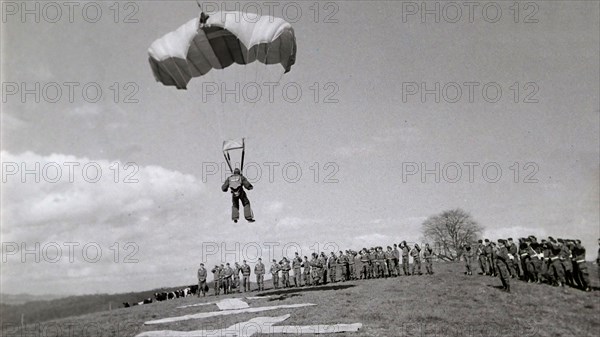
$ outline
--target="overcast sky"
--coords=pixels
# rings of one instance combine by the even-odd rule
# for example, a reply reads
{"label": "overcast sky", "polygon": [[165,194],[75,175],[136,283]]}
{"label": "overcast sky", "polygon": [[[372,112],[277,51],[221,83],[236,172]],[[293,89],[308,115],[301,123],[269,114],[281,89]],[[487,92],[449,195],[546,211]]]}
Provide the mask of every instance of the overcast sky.
{"label": "overcast sky", "polygon": [[[151,42],[199,15],[195,1],[137,2],[77,4],[71,13],[63,2],[59,18],[56,8],[39,3],[40,23],[33,14],[22,15],[22,2],[2,3],[2,209],[2,292],[78,294],[123,292],[195,283],[196,265],[255,258],[259,247],[263,260],[301,249],[301,253],[393,244],[401,240],[424,242],[419,227],[426,218],[447,209],[462,207],[485,228],[484,236],[492,239],[530,235],[581,238],[588,249],[587,260],[594,260],[600,235],[599,122],[600,111],[599,2],[521,2],[517,12],[512,2],[480,3],[470,11],[467,3],[457,2],[462,14],[440,2],[438,23],[433,13],[421,18],[422,2],[331,2],[316,8],[313,3],[276,3],[273,14],[293,23],[298,47],[296,63],[286,75],[279,66],[234,66],[191,81],[187,92],[155,82],[146,54]],[[230,219],[230,194],[220,192],[223,173],[221,146],[223,139],[247,137],[247,174],[256,187],[248,193],[257,221],[233,224]],[[239,104],[232,93],[220,98],[221,89],[233,88],[240,82]],[[240,8],[255,13],[257,7],[231,1],[226,9]],[[279,81],[270,98],[266,82]],[[21,176],[23,168],[35,171],[36,162],[40,172]],[[255,87],[256,82],[263,92],[254,103]],[[269,3],[254,2],[267,14]],[[102,173],[97,182],[91,182],[99,166]],[[210,96],[212,85],[216,83],[219,93]],[[61,168],[62,177],[54,179],[57,167]],[[214,10],[220,2],[204,4]],[[439,103],[434,95],[439,84]],[[99,87],[103,97],[94,98]]]}

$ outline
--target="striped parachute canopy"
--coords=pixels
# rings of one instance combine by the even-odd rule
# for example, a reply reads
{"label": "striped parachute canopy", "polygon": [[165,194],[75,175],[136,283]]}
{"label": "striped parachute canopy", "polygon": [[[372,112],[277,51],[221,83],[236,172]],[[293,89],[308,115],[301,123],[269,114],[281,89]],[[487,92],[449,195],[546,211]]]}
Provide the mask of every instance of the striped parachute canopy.
{"label": "striped parachute canopy", "polygon": [[201,19],[196,18],[189,21],[176,30],[165,35],[152,43],[149,49],[149,60],[155,79],[165,85],[175,86],[179,89],[185,89],[191,78],[205,75],[212,69],[224,69],[235,63],[244,65],[257,61],[267,65],[276,64],[281,64],[287,74],[295,62],[296,52],[296,42],[293,27],[283,19],[270,16],[261,16],[252,13],[230,12],[216,12],[206,18],[206,14],[201,14]]}

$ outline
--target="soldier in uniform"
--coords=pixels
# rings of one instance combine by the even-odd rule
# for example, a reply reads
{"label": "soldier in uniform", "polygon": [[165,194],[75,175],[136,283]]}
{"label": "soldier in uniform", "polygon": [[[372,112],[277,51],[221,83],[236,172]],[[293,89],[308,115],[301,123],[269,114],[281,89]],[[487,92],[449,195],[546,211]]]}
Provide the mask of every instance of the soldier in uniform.
{"label": "soldier in uniform", "polygon": [[217,296],[218,296],[220,292],[219,290],[220,288],[220,275],[219,266],[217,265],[215,265],[213,269],[210,271],[213,273],[213,277],[214,295]]}
{"label": "soldier in uniform", "polygon": [[518,249],[512,238],[508,238],[507,245],[508,252],[509,256],[509,263],[508,263],[511,276],[511,278],[515,278],[519,276]]}
{"label": "soldier in uniform", "polygon": [[400,247],[402,252],[402,266],[405,277],[406,276],[410,275],[409,270],[409,256],[410,248],[407,244],[405,240],[400,243]]}
{"label": "soldier in uniform", "polygon": [[480,238],[478,241],[477,250],[476,252],[479,263],[480,270],[482,275],[487,275],[487,269],[488,271],[487,264],[487,259],[485,249],[485,247],[482,240]]}
{"label": "soldier in uniform", "polygon": [[234,269],[234,281],[233,285],[238,293],[241,293],[240,280],[241,267],[238,262],[235,262]]}
{"label": "soldier in uniform", "polygon": [[[535,280],[539,285],[544,279],[544,263],[545,265],[544,256],[544,250],[541,244],[536,241],[532,241],[531,246],[531,250],[527,251],[530,255],[530,260],[531,258],[533,268],[533,272],[535,276]],[[533,255],[530,251],[533,250]]]}
{"label": "soldier in uniform", "polygon": [[264,291],[264,281],[265,267],[263,263],[261,258],[258,258],[258,261],[256,265],[255,264],[254,272],[256,276],[256,280],[258,287],[258,291]]}
{"label": "soldier in uniform", "polygon": [[310,263],[307,256],[304,256],[304,260],[301,266],[303,267],[303,271],[302,275],[304,280],[304,284],[307,286],[310,286],[312,282],[311,281],[311,268]]}
{"label": "soldier in uniform", "polygon": [[471,247],[469,243],[468,243],[464,245],[463,250],[463,254],[465,261],[465,265],[466,269],[465,274],[468,275],[472,275],[472,269],[474,257],[474,251]]}
{"label": "soldier in uniform", "polygon": [[347,264],[346,255],[345,257],[342,251],[339,251],[339,255],[337,258],[338,265],[340,270],[340,274],[341,280],[342,282],[346,281],[347,277],[347,272],[346,274],[347,268]]}
{"label": "soldier in uniform", "polygon": [[532,280],[532,276],[528,267],[530,257],[528,253],[528,248],[530,244],[527,238],[519,238],[519,255],[521,266],[522,274],[522,280],[530,282]]}
{"label": "soldier in uniform", "polygon": [[235,271],[231,268],[229,263],[226,263],[226,266],[223,271],[224,275],[223,277],[224,279],[224,293],[226,294],[230,294],[231,292],[232,283],[232,279],[234,272]]}
{"label": "soldier in uniform", "polygon": [[224,266],[222,263],[219,267],[219,285],[221,291],[222,289],[224,293],[225,290],[225,286],[224,273]]}
{"label": "soldier in uniform", "polygon": [[432,262],[433,258],[433,251],[429,244],[427,242],[426,244],[423,253],[423,257],[425,262],[426,272],[427,274],[431,275],[435,274],[433,272]]}
{"label": "soldier in uniform", "polygon": [[393,274],[394,269],[393,260],[393,252],[391,246],[387,246],[387,250],[385,254],[386,264],[386,275],[387,277],[391,277]]}
{"label": "soldier in uniform", "polygon": [[337,262],[337,258],[334,253],[335,252],[331,252],[327,262],[328,271],[331,283],[335,283],[337,280],[336,276]]}
{"label": "soldier in uniform", "polygon": [[487,239],[484,240],[485,244],[484,248],[486,259],[486,263],[488,267],[488,275],[492,276],[496,276],[495,263],[493,255],[493,247],[491,242]]}
{"label": "soldier in uniform", "polygon": [[292,265],[294,273],[294,286],[299,288],[302,284],[301,279],[301,270],[302,260],[299,255],[298,252],[296,252],[292,262]]}
{"label": "soldier in uniform", "polygon": [[508,261],[509,259],[508,254],[508,250],[506,247],[506,241],[502,239],[498,239],[498,249],[495,257],[496,267],[497,272],[501,280],[504,290],[510,293],[510,274],[508,270]]}
{"label": "soldier in uniform", "polygon": [[413,258],[412,273],[414,276],[415,274],[415,267],[417,270],[418,275],[422,275],[421,270],[420,252],[421,250],[416,242],[413,248],[410,252],[411,257]]}
{"label": "soldier in uniform", "polygon": [[579,285],[583,290],[587,291],[591,291],[592,289],[590,281],[590,275],[587,268],[587,264],[585,262],[585,248],[581,244],[581,240],[575,240],[571,252],[573,255],[573,270],[575,274],[575,279],[579,280]]}
{"label": "soldier in uniform", "polygon": [[327,284],[328,273],[327,262],[327,257],[326,257],[324,252],[321,252],[320,256],[318,257],[319,261],[319,263],[321,266],[320,271],[320,275],[319,275],[322,282],[322,284]]}
{"label": "soldier in uniform", "polygon": [[312,255],[311,262],[310,260],[310,265],[312,273],[312,284],[315,285],[319,285],[319,281],[321,280],[322,270],[323,266],[318,256],[318,254],[313,252]]}
{"label": "soldier in uniform", "polygon": [[355,251],[349,250],[348,253],[348,259],[349,273],[349,277],[352,281],[357,279],[356,272],[357,254]]}
{"label": "soldier in uniform", "polygon": [[197,273],[198,281],[198,289],[197,296],[200,297],[201,292],[203,297],[206,295],[206,287],[207,271],[205,268],[203,263],[200,263],[200,268],[199,268]]}
{"label": "soldier in uniform", "polygon": [[244,292],[248,292],[251,290],[250,283],[250,278],[251,270],[250,266],[246,263],[246,260],[243,260],[243,263],[241,267],[242,277],[242,281]]}
{"label": "soldier in uniform", "polygon": [[392,255],[393,253],[393,274],[396,278],[396,276],[400,276],[400,252],[399,252],[397,244],[394,244],[393,247],[394,247],[393,250]]}
{"label": "soldier in uniform", "polygon": [[236,168],[233,174],[227,178],[222,186],[222,191],[225,192],[231,188],[232,198],[232,220],[237,223],[239,216],[239,201],[241,200],[244,210],[244,217],[249,222],[254,222],[254,216],[250,206],[250,202],[244,190],[244,188],[251,191],[253,188],[252,184],[242,175],[240,169]]}
{"label": "soldier in uniform", "polygon": [[290,286],[289,277],[289,273],[291,269],[291,267],[289,261],[286,257],[282,257],[284,258],[279,262],[282,275],[282,279],[283,287],[285,288],[289,288]]}
{"label": "soldier in uniform", "polygon": [[554,285],[558,286],[563,287],[566,282],[563,268],[560,259],[560,253],[562,249],[558,242],[551,237],[549,237],[547,242],[550,252],[550,260],[549,271],[550,279],[554,280]]}
{"label": "soldier in uniform", "polygon": [[368,267],[369,261],[368,252],[366,248],[363,248],[360,253],[360,266],[361,264],[360,272],[360,276],[363,280],[368,278],[368,271],[369,265]]}
{"label": "soldier in uniform", "polygon": [[350,280],[352,279],[350,274],[351,274],[350,270],[351,260],[353,260],[353,258],[349,250],[345,250],[345,254],[342,255],[343,260],[342,261],[342,272],[344,276],[343,280],[346,281],[346,280]]}
{"label": "soldier in uniform", "polygon": [[279,287],[279,264],[275,261],[277,260],[273,259],[272,262],[270,269],[270,273],[272,274],[272,280],[274,289],[278,289]]}
{"label": "soldier in uniform", "polygon": [[575,285],[573,277],[573,264],[571,259],[572,257],[571,249],[565,240],[561,239],[557,239],[559,247],[561,248],[559,255],[559,259],[565,276],[565,280],[568,285],[574,287]]}
{"label": "soldier in uniform", "polygon": [[376,264],[377,256],[376,249],[372,247],[371,247],[369,251],[368,258],[369,256],[369,267],[368,272],[369,274],[368,278],[375,278],[376,276],[377,262]]}

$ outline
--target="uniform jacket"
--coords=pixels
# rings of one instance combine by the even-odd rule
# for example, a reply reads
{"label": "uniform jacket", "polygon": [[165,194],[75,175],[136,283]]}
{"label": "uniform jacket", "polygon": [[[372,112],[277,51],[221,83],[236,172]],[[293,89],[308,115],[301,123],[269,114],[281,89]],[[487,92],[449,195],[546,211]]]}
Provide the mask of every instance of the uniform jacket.
{"label": "uniform jacket", "polygon": [[260,262],[255,265],[254,272],[257,275],[264,275],[265,273],[265,267],[263,263],[261,262]]}

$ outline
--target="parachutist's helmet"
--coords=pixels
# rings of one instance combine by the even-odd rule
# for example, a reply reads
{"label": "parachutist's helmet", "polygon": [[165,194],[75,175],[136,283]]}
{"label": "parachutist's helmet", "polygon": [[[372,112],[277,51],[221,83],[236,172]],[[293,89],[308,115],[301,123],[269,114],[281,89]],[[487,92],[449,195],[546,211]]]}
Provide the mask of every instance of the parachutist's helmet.
{"label": "parachutist's helmet", "polygon": [[234,173],[233,171],[234,174],[239,174],[237,175],[241,174],[241,172],[239,168],[234,169]]}

